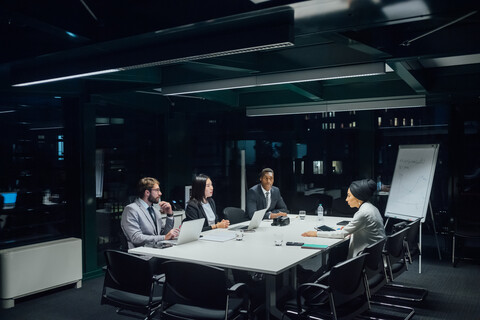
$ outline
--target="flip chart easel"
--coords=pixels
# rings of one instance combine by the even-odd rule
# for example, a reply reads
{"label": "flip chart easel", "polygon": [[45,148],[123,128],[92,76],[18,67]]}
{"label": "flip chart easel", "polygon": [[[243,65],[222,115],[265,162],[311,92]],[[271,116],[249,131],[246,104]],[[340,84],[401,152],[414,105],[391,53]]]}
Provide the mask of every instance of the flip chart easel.
{"label": "flip chart easel", "polygon": [[[438,144],[430,144],[426,145],[400,145],[391,186],[385,212],[387,218],[386,225],[390,218],[412,221],[421,219],[419,234],[419,246],[421,252],[422,244],[422,224],[425,220],[427,211],[429,208],[433,224],[434,232],[440,261],[441,256],[430,199],[431,190],[437,161],[439,146]],[[421,254],[419,257],[419,273],[421,273]]]}

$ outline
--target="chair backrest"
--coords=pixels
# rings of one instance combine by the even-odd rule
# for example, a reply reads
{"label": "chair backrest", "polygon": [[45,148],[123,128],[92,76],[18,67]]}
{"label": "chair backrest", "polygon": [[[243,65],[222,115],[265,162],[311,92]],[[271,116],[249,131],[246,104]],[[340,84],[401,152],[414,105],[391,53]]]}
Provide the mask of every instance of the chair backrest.
{"label": "chair backrest", "polygon": [[420,226],[421,222],[421,218],[418,219],[408,224],[409,229],[407,234],[406,236],[406,240],[408,255],[410,262],[411,263],[414,257],[418,256],[420,254],[419,237]]}
{"label": "chair backrest", "polygon": [[351,301],[353,301],[363,296],[368,307],[367,289],[365,283],[364,271],[365,259],[368,254],[362,254],[338,264],[331,269],[328,282],[332,296],[333,295],[335,306],[341,306]]}
{"label": "chair backrest", "polygon": [[328,256],[326,266],[327,264],[327,271],[331,270],[331,268],[339,263],[346,261],[348,256],[349,247],[350,239],[348,238],[337,243],[329,248],[327,252]]}
{"label": "chair backrest", "polygon": [[365,271],[367,278],[371,295],[375,294],[380,288],[386,284],[387,280],[382,253],[383,251],[386,240],[386,238],[374,243],[366,247],[361,253],[368,253],[365,263]]}
{"label": "chair backrest", "polygon": [[128,245],[128,241],[123,231],[124,230],[120,228],[120,229],[117,234],[118,234],[119,244],[119,250],[124,252],[128,252],[129,247]]}
{"label": "chair backrest", "polygon": [[105,280],[105,286],[123,291],[146,296],[150,295],[152,288],[153,269],[150,261],[134,255],[125,252],[114,250],[107,250],[105,253],[107,268]]}
{"label": "chair backrest", "polygon": [[384,249],[387,259],[387,263],[391,280],[400,274],[407,269],[405,254],[405,247],[404,242],[410,227],[407,227],[391,235],[387,236],[387,238]]}
{"label": "chair backrest", "polygon": [[390,257],[392,264],[404,258],[404,240],[406,239],[407,233],[410,229],[407,227],[393,234],[388,236],[385,245],[385,250]]}
{"label": "chair backrest", "polygon": [[227,277],[224,269],[216,267],[202,265],[193,263],[174,261],[168,261],[162,264],[165,271],[165,279],[163,295],[163,301],[168,304],[177,303],[193,306],[216,309],[224,309],[227,301]]}
{"label": "chair backrest", "polygon": [[223,213],[226,219],[230,221],[230,224],[234,224],[243,222],[249,220],[249,219],[244,210],[240,208],[234,207],[228,207],[224,208]]}

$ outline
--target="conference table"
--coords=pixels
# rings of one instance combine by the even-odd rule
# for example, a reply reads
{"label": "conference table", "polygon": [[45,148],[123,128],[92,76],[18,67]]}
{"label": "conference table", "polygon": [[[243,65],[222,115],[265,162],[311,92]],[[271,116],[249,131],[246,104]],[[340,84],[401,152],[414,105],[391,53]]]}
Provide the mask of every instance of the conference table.
{"label": "conference table", "polygon": [[[235,238],[225,241],[215,241],[203,239],[188,243],[163,249],[148,247],[139,247],[130,249],[129,253],[180,261],[211,265],[219,267],[261,273],[265,275],[266,284],[265,301],[267,320],[272,316],[280,319],[283,313],[277,308],[276,303],[277,298],[276,277],[283,276],[290,279],[291,285],[296,286],[296,266],[326,251],[317,249],[306,249],[299,246],[286,246],[286,242],[303,242],[307,244],[315,244],[327,246],[332,246],[343,239],[307,237],[301,237],[302,232],[313,230],[315,226],[322,225],[338,228],[337,222],[351,219],[343,217],[324,216],[323,221],[318,221],[316,216],[307,215],[303,221],[296,215],[289,215],[290,224],[285,226],[271,226],[272,220],[263,220],[258,228],[253,231],[245,232],[242,240],[237,242]],[[209,231],[203,232],[204,238],[215,236],[221,237],[237,231],[222,229],[216,229]],[[274,244],[276,239],[282,239],[283,243],[280,247]],[[236,225],[248,225],[248,221]],[[325,262],[324,254],[319,260]]]}

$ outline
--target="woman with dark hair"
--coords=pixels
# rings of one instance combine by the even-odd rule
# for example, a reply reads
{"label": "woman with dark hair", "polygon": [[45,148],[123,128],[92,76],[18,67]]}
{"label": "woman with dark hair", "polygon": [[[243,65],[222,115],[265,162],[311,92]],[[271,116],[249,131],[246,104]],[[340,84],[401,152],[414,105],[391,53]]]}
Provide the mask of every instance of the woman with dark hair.
{"label": "woman with dark hair", "polygon": [[215,203],[212,197],[213,193],[213,185],[211,179],[207,176],[203,174],[196,175],[192,182],[192,194],[186,208],[186,217],[185,221],[205,218],[205,222],[202,231],[212,230],[219,228],[228,228],[230,223],[229,220],[225,220],[219,221],[218,215],[216,213],[216,208]]}
{"label": "woman with dark hair", "polygon": [[368,201],[371,197],[376,189],[376,183],[370,179],[365,179],[352,182],[348,190],[346,200],[349,206],[353,208],[359,208],[357,212],[354,214],[353,218],[343,229],[334,231],[309,231],[302,234],[302,236],[309,237],[318,237],[343,238],[350,235],[349,253],[348,258],[354,257],[367,246],[376,242],[386,237],[382,216],[377,208]]}

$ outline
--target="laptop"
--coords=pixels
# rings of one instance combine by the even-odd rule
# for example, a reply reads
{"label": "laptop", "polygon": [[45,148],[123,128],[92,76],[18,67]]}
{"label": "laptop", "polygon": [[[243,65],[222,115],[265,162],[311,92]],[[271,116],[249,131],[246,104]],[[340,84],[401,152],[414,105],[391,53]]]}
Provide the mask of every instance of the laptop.
{"label": "laptop", "polygon": [[174,245],[179,245],[187,243],[198,240],[204,224],[205,218],[193,220],[188,221],[184,221],[181,226],[178,238],[173,240],[167,240],[161,242],[165,243],[170,243]]}
{"label": "laptop", "polygon": [[253,216],[248,226],[238,226],[230,228],[228,229],[231,230],[251,230],[255,229],[259,227],[262,221],[267,209],[263,209],[261,210],[255,211]]}

